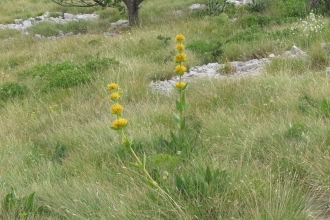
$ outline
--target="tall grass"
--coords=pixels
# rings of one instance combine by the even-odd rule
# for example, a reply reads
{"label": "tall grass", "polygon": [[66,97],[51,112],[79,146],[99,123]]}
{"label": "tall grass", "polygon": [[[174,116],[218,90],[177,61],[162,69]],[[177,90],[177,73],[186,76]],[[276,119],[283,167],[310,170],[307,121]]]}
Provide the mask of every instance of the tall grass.
{"label": "tall grass", "polygon": [[[244,27],[240,19],[251,14],[246,6],[236,9],[229,7],[226,12],[232,21],[226,25],[221,25],[208,18],[204,19],[203,11],[197,16],[186,8],[195,1],[160,1],[145,0],[140,10],[142,23],[139,27],[132,27],[113,37],[105,37],[103,33],[104,23],[87,31],[84,35],[53,39],[39,39],[11,30],[0,30],[0,89],[15,82],[27,89],[21,95],[0,99],[0,219],[14,219],[24,215],[21,202],[17,202],[8,212],[3,201],[13,188],[19,201],[36,192],[32,211],[25,212],[27,219],[298,219],[325,219],[329,214],[329,134],[330,100],[329,77],[324,71],[324,67],[329,65],[329,49],[320,47],[320,43],[329,41],[328,29],[324,29],[313,41],[306,41],[301,29],[292,33],[290,28],[299,26],[299,18],[275,25],[276,21],[261,25],[253,23]],[[223,53],[216,58],[219,62],[266,57],[271,53],[281,55],[295,44],[308,53],[309,57],[304,59],[292,59],[276,58],[266,65],[261,76],[226,80],[207,79],[189,83],[186,92],[187,107],[185,112],[188,131],[193,138],[191,152],[184,154],[165,156],[168,152],[163,141],[171,139],[169,130],[175,130],[172,114],[175,110],[175,94],[163,95],[152,93],[148,86],[152,80],[167,79],[175,75],[173,61],[175,44],[173,40],[177,33],[184,33],[186,46],[200,40],[210,44],[220,41],[223,46]],[[109,112],[109,103],[106,85],[114,81],[121,85],[121,89],[126,93],[121,102],[125,108],[125,116],[130,122],[127,133],[135,139],[137,156],[148,155],[147,167],[153,177],[180,206],[183,212],[178,212],[172,203],[145,184],[140,173],[127,165],[132,159],[130,154],[123,149],[117,136],[110,128],[113,120]],[[23,18],[47,11],[93,12],[102,13],[102,9],[64,9],[48,2],[15,0],[16,7],[12,7],[12,1],[0,2],[0,23],[10,23],[16,18]],[[48,78],[43,78],[49,65],[56,66],[64,63],[77,68],[87,67],[88,61],[93,68],[88,70],[91,80],[85,83],[68,83],[66,88],[57,87],[42,92],[40,84],[46,85]],[[203,54],[186,49],[188,59],[186,63],[187,67],[203,64]],[[272,15],[274,19],[285,15],[272,4],[258,16]],[[168,45],[156,38],[160,35],[172,38]],[[22,72],[30,72],[39,66],[40,73],[22,76]],[[184,10],[184,16],[171,16],[176,9]],[[104,60],[114,58],[119,64],[105,64]],[[66,69],[58,76],[70,76],[71,71]],[[322,18],[327,28],[329,23],[327,18]]]}

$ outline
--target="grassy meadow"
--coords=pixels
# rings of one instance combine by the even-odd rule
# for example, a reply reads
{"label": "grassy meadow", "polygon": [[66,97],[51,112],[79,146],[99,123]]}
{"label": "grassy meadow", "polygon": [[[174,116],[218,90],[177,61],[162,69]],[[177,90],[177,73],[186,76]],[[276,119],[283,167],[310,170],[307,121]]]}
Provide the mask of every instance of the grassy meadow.
{"label": "grassy meadow", "polygon": [[[0,0],[0,24],[13,23],[16,18],[36,17],[46,12],[95,13],[101,15],[99,20],[57,25],[42,22],[30,28],[28,36],[9,28],[0,31],[0,219],[182,219],[321,220],[330,219],[330,77],[325,70],[330,64],[330,45],[320,45],[330,41],[330,23],[328,15],[311,17],[302,0],[267,1],[263,4],[237,7],[229,4],[221,15],[203,10],[189,11],[188,6],[198,1],[192,0],[144,0],[140,12],[141,22],[139,26],[123,29],[114,37],[105,37],[112,21],[126,18],[114,9],[90,8],[63,8],[47,0]],[[293,59],[278,57],[272,59],[264,68],[261,76],[222,80],[205,79],[190,83],[186,90],[186,132],[189,142],[183,151],[173,151],[170,145],[172,132],[177,133],[173,116],[177,94],[164,95],[154,93],[148,88],[151,80],[168,79],[174,76],[175,36],[180,33],[184,34],[187,58],[187,68],[212,62],[245,61],[250,59],[266,57],[270,54],[281,55],[295,45],[307,53],[308,57]],[[118,83],[123,92],[121,99],[128,125],[125,130],[134,141],[134,150],[141,159],[145,153],[147,159],[146,168],[152,177],[169,196],[165,196],[145,182],[145,175],[130,165],[135,159],[122,145],[120,135],[111,128],[115,116],[108,111],[112,105],[106,85],[112,82]],[[32,34],[56,35],[60,29],[83,34],[53,39],[36,39]],[[183,10],[183,15],[176,14],[175,10]],[[207,4],[207,0],[197,2]]]}

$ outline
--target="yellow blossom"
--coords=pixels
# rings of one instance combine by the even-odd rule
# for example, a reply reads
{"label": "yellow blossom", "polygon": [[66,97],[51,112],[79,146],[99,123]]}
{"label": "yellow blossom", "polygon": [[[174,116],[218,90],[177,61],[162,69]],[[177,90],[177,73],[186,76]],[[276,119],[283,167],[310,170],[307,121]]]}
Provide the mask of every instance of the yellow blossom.
{"label": "yellow blossom", "polygon": [[127,120],[123,118],[118,118],[120,119],[116,119],[112,124],[113,128],[116,129],[120,129],[126,126],[128,122]]}
{"label": "yellow blossom", "polygon": [[177,65],[175,68],[175,72],[181,76],[186,72],[187,68],[185,66],[181,65]]}
{"label": "yellow blossom", "polygon": [[116,93],[112,93],[110,96],[110,100],[114,101],[118,99],[120,96],[119,92],[114,92]]}
{"label": "yellow blossom", "polygon": [[185,40],[185,38],[182,34],[178,34],[175,38],[175,42],[180,42]]}
{"label": "yellow blossom", "polygon": [[184,45],[180,43],[181,44],[178,44],[176,45],[176,49],[180,52],[182,52],[185,48],[185,46]]}
{"label": "yellow blossom", "polygon": [[184,89],[186,85],[186,83],[181,81],[179,83],[178,81],[175,85],[176,88],[180,90]]}
{"label": "yellow blossom", "polygon": [[182,62],[186,60],[186,54],[182,53],[178,53],[180,54],[175,55],[174,60],[175,58],[175,62],[178,63]]}
{"label": "yellow blossom", "polygon": [[113,90],[118,88],[118,85],[115,83],[111,83],[107,85],[107,89],[109,90]]}
{"label": "yellow blossom", "polygon": [[116,103],[111,107],[110,111],[112,114],[116,114],[117,115],[121,114],[121,113],[123,110],[123,106],[117,103]]}

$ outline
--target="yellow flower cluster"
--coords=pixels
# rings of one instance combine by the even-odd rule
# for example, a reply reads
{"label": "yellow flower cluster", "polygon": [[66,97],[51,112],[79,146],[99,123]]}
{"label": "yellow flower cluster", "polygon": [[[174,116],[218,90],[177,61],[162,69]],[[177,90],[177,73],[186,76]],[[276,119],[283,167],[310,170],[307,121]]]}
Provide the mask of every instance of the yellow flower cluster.
{"label": "yellow flower cluster", "polygon": [[181,90],[185,89],[186,85],[186,83],[181,81],[179,83],[178,81],[175,85],[175,88],[179,89],[177,90]]}
{"label": "yellow flower cluster", "polygon": [[177,65],[175,68],[175,72],[179,75],[181,76],[186,72],[187,68],[185,66],[181,65]]}
{"label": "yellow flower cluster", "polygon": [[123,106],[117,103],[116,103],[111,107],[110,112],[113,114],[120,115],[121,114],[123,110]]}
{"label": "yellow flower cluster", "polygon": [[113,123],[113,125],[112,123],[113,128],[118,129],[125,127],[127,124],[127,120],[123,118],[118,118],[120,119],[116,119]]}
{"label": "yellow flower cluster", "polygon": [[109,100],[116,101],[118,98],[119,100],[120,95],[119,92],[115,92],[111,94],[109,98],[111,99]]}
{"label": "yellow flower cluster", "polygon": [[180,54],[175,55],[175,61],[176,63],[180,63],[184,61],[186,61],[186,54],[182,53],[178,53]]}
{"label": "yellow flower cluster", "polygon": [[175,38],[175,42],[177,42],[176,49],[178,52],[179,53],[175,55],[174,60],[177,64],[174,70],[176,74],[177,74],[181,77],[180,78],[179,82],[175,84],[175,88],[180,91],[185,89],[186,87],[186,83],[182,82],[182,80],[181,78],[187,70],[187,69],[183,64],[182,66],[182,62],[186,61],[186,54],[183,53],[185,47],[183,43],[183,42],[185,39],[185,38],[182,34],[178,34]]}
{"label": "yellow flower cluster", "polygon": [[112,124],[112,128],[116,130],[118,130],[122,129],[127,125],[128,121],[124,118],[122,116],[122,112],[124,108],[123,106],[118,103],[118,99],[120,98],[120,94],[119,87],[116,83],[111,83],[107,85],[107,89],[113,92],[110,94],[109,99],[115,103],[111,106],[110,111],[111,113],[116,115],[117,117],[117,118]]}
{"label": "yellow flower cluster", "polygon": [[111,83],[107,85],[107,89],[110,90],[118,89],[118,85],[115,83]]}
{"label": "yellow flower cluster", "polygon": [[185,38],[182,34],[178,34],[175,38],[175,42],[179,43],[185,40]]}

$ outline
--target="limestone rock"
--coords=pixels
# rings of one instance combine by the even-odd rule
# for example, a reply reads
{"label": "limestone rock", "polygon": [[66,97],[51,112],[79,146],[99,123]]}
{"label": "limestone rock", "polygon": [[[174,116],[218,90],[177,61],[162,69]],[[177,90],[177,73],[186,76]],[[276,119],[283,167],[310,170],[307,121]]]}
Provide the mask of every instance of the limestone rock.
{"label": "limestone rock", "polygon": [[195,3],[197,4],[193,4],[188,7],[190,10],[201,9],[202,9],[206,6],[203,4]]}

